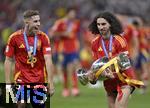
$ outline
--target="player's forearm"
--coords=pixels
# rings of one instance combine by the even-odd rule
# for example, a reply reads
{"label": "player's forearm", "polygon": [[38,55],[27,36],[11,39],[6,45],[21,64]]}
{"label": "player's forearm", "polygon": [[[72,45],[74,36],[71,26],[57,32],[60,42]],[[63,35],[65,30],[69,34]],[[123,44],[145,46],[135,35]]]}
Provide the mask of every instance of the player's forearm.
{"label": "player's forearm", "polygon": [[5,77],[5,82],[7,83],[11,83],[10,79],[11,69],[12,62],[12,58],[10,58],[6,57],[4,65]]}
{"label": "player's forearm", "polygon": [[53,75],[52,77],[53,69],[53,65],[51,59],[51,55],[46,55],[44,56],[45,58],[46,70],[47,70],[48,78],[48,83],[50,83],[50,86],[53,87]]}

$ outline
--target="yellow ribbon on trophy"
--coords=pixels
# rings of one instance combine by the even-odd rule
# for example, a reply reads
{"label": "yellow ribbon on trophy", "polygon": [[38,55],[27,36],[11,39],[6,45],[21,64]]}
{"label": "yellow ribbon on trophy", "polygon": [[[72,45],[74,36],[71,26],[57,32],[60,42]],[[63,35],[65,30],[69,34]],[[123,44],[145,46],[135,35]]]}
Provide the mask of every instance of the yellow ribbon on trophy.
{"label": "yellow ribbon on trophy", "polygon": [[114,64],[116,73],[117,74],[119,79],[124,83],[128,83],[126,84],[134,86],[136,85],[140,85],[141,86],[145,84],[141,81],[129,78],[125,73],[120,73],[119,71],[119,67],[117,59],[119,58],[116,57],[112,59],[104,65],[96,72],[95,76],[98,80],[98,78],[105,69],[110,66]]}

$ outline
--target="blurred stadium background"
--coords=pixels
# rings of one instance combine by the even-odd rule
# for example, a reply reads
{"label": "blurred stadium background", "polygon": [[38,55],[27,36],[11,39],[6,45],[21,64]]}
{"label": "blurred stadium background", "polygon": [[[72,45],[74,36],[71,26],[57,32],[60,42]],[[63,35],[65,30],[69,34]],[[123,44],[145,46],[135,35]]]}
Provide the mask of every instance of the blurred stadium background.
{"label": "blurred stadium background", "polygon": [[[150,0],[1,0],[0,3],[0,83],[4,83],[4,72],[3,68],[4,56],[4,51],[7,40],[10,34],[18,29],[22,27],[22,12],[26,10],[27,9],[36,9],[40,11],[41,15],[41,25],[42,23],[41,29],[47,33],[48,33],[48,29],[52,26],[57,19],[64,16],[66,13],[66,8],[71,6],[75,6],[78,10],[78,17],[81,21],[81,26],[82,25],[84,26],[83,22],[92,18],[100,11],[107,10],[113,12],[117,14],[122,14],[128,16],[127,22],[129,23],[133,19],[129,17],[137,17],[138,17],[143,19],[146,25],[146,26],[150,26]],[[101,88],[90,88],[87,86],[83,86],[79,84],[80,89],[81,91],[81,95],[77,97],[69,97],[65,98],[61,96],[61,94],[62,86],[60,82],[58,82],[54,85],[56,85],[56,91],[55,95],[51,98],[51,108],[107,108],[107,104],[104,90],[102,86],[99,87]],[[129,101],[129,108],[150,108],[150,88],[148,88],[148,91],[144,94],[140,94],[140,90],[136,90],[133,94]],[[82,32],[79,38],[82,46],[83,44]]]}

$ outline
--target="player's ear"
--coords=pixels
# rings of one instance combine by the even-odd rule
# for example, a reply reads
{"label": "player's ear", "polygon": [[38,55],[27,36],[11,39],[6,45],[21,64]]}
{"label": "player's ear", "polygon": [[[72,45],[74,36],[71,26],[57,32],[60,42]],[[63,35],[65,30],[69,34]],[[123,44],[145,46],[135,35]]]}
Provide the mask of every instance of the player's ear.
{"label": "player's ear", "polygon": [[27,18],[23,20],[26,26],[27,25],[29,24],[29,19]]}
{"label": "player's ear", "polygon": [[29,22],[26,22],[25,24],[25,28],[27,28],[28,30],[29,26]]}
{"label": "player's ear", "polygon": [[22,21],[24,21],[25,29],[28,29],[29,25],[29,20],[25,19]]}

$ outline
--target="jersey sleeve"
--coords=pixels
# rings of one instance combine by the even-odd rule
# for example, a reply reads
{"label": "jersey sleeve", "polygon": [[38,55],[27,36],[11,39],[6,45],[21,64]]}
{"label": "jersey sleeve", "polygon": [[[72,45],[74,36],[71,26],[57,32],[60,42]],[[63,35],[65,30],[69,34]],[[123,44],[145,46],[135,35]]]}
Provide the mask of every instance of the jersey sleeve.
{"label": "jersey sleeve", "polygon": [[[117,44],[118,54],[122,52],[126,52],[124,53],[128,54],[129,58],[130,56],[128,50],[128,46],[127,42],[125,38],[119,36],[119,38],[116,38],[117,42],[116,40]],[[130,69],[126,69],[126,70],[122,72],[124,73],[129,77],[133,79],[136,79],[136,75],[132,67],[128,68]]]}
{"label": "jersey sleeve", "polygon": [[63,25],[62,21],[56,21],[56,22],[52,28],[52,31],[55,32],[62,31],[64,29],[64,25]]}
{"label": "jersey sleeve", "polygon": [[11,35],[8,40],[5,50],[4,54],[6,55],[4,56],[13,57],[14,56],[15,48],[15,42],[14,35]]}
{"label": "jersey sleeve", "polygon": [[51,54],[50,40],[49,40],[48,36],[44,33],[42,33],[42,50],[43,54]]}
{"label": "jersey sleeve", "polygon": [[128,45],[126,41],[126,39],[121,36],[116,36],[115,39],[116,39],[115,44],[116,46],[115,47],[119,55],[120,52],[126,52],[128,54],[129,53],[128,50]]}
{"label": "jersey sleeve", "polygon": [[95,60],[98,59],[97,50],[96,52],[95,43],[96,42],[92,41],[91,46],[93,59]]}

